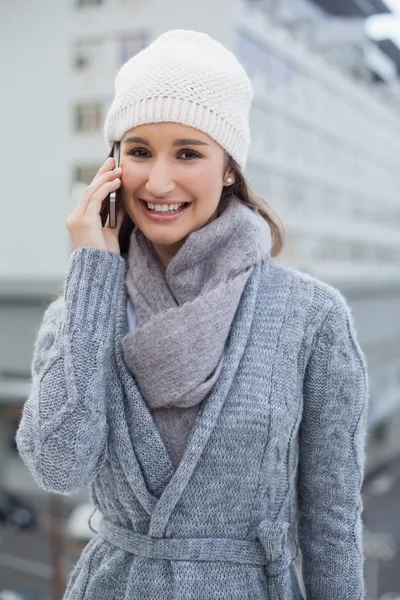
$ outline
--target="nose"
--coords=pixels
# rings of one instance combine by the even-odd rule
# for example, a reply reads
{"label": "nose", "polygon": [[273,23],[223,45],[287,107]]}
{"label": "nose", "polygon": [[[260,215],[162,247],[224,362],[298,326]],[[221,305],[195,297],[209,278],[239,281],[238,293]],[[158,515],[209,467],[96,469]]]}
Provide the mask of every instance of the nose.
{"label": "nose", "polygon": [[176,185],[172,176],[171,169],[167,164],[166,161],[159,160],[152,165],[148,174],[148,178],[145,188],[154,197],[162,197],[170,193],[175,189]]}

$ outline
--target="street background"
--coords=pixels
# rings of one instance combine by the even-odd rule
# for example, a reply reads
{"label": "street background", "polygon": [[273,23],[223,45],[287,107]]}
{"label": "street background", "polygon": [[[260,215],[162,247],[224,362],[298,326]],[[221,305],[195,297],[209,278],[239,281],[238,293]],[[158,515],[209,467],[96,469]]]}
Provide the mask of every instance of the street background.
{"label": "street background", "polygon": [[[112,99],[114,74],[124,62],[166,30],[178,28],[205,31],[234,51],[253,82],[254,96],[251,118],[252,142],[245,176],[279,216],[287,232],[287,243],[280,261],[339,287],[352,309],[358,337],[367,359],[370,381],[370,395],[364,500],[365,572],[368,600],[400,600],[400,122],[400,0],[81,0],[0,1],[0,28],[2,217],[0,228],[0,600],[20,600],[10,590],[30,593],[23,600],[59,600],[69,571],[93,533],[88,524],[92,511],[86,490],[72,497],[52,496],[39,489],[18,457],[14,440],[23,403],[29,395],[33,343],[44,309],[61,290],[72,245],[64,222],[109,151],[101,134],[105,113]],[[95,514],[90,521],[94,529],[99,515]]]}

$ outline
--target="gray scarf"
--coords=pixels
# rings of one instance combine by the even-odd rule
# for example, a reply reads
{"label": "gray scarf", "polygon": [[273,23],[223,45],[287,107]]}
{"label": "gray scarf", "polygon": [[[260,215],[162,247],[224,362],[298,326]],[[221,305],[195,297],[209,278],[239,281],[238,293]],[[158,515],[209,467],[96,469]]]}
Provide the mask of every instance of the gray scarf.
{"label": "gray scarf", "polygon": [[271,244],[271,234],[269,226],[264,219],[233,195],[221,200],[217,219],[190,234],[165,270],[151,243],[136,226],[131,233],[126,287],[136,315],[136,329],[123,338],[124,359],[150,410],[173,463],[176,467],[184,451],[188,436],[202,402],[216,382],[222,366],[224,346],[244,287],[254,265],[268,256]]}

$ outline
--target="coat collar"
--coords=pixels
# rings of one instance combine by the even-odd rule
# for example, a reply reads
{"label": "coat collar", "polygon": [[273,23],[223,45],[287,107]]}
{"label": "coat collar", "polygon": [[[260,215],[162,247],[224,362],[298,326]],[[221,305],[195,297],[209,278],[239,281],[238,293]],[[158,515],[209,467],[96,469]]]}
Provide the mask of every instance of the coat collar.
{"label": "coat collar", "polygon": [[149,535],[158,537],[163,536],[171,514],[185,489],[212,432],[232,384],[246,345],[252,324],[260,279],[271,264],[269,259],[253,266],[238,307],[225,348],[222,369],[218,380],[203,404],[198,414],[181,460],[175,471],[146,403],[125,364],[123,355],[122,340],[128,331],[127,316],[127,296],[125,285],[119,297],[116,318],[115,353],[118,371],[124,390],[124,395],[114,394],[109,406],[111,422],[110,433],[112,442],[128,483],[141,505],[150,517]]}

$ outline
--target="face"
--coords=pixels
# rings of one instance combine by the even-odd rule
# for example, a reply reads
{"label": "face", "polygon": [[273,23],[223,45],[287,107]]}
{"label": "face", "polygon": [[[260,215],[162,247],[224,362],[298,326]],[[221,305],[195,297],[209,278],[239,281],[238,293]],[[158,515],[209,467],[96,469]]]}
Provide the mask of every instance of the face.
{"label": "face", "polygon": [[[233,185],[235,178],[234,172],[227,170],[227,159],[222,147],[206,134],[190,127],[174,123],[153,123],[139,126],[126,132],[121,141],[122,195],[125,211],[146,237],[151,241],[156,252],[166,267],[191,232],[198,230],[216,218],[222,190],[227,184],[224,180],[229,176]],[[148,210],[146,202],[159,206],[185,203],[183,209],[179,208],[175,214]]]}

